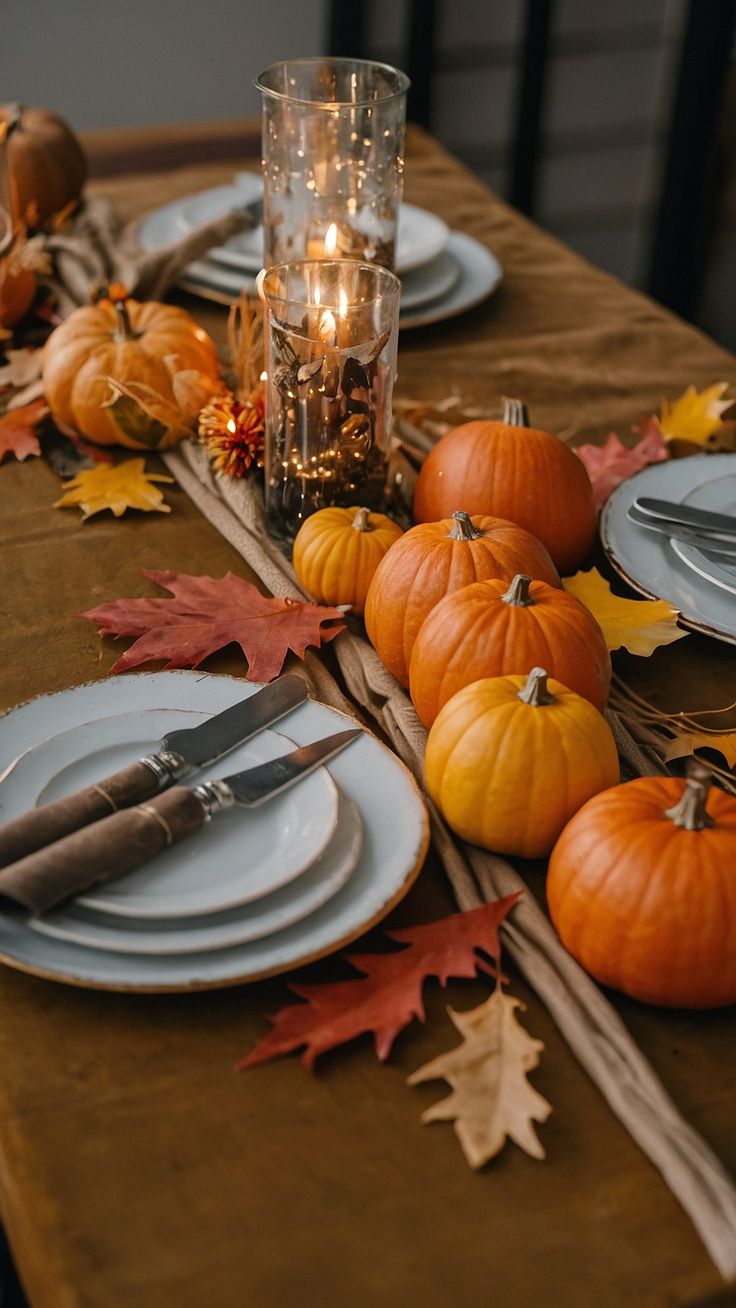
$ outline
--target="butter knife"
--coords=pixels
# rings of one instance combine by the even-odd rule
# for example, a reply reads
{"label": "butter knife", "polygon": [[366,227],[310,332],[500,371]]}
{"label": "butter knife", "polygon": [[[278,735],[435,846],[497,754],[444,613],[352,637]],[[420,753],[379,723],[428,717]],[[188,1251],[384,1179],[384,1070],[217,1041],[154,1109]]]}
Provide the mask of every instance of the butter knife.
{"label": "butter knife", "polygon": [[633,505],[627,511],[627,518],[638,526],[662,535],[668,539],[678,540],[695,546],[704,552],[732,560],[736,560],[736,537],[731,541],[669,521],[648,517]]}
{"label": "butter knife", "polygon": [[[191,788],[178,785],[143,804],[112,814],[27,856],[0,871],[0,894],[38,914],[97,883],[109,881],[135,869],[165,848],[198,831],[206,821],[222,810],[237,805],[249,808],[264,803],[301,780],[364,733],[358,727],[338,732],[267,762],[221,779],[208,781]],[[247,827],[242,836],[247,841]]]}
{"label": "butter knife", "polygon": [[5,866],[93,822],[148,799],[196,770],[206,766],[301,704],[308,697],[305,682],[297,675],[285,675],[248,697],[195,727],[171,731],[164,736],[155,752],[95,784],[47,805],[33,809],[0,829],[0,868]]}
{"label": "butter knife", "polygon": [[654,520],[680,524],[702,532],[713,533],[723,538],[727,538],[736,543],[736,517],[691,506],[648,497],[640,497],[634,501],[634,506],[645,516]]}

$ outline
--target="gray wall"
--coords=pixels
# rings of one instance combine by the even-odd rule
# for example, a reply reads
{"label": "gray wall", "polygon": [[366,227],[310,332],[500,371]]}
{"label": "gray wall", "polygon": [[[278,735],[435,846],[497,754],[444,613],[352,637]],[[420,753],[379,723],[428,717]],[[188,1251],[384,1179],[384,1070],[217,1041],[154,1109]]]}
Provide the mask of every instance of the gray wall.
{"label": "gray wall", "polygon": [[254,75],[280,57],[319,54],[324,45],[326,0],[0,0],[0,102],[18,100],[54,108],[78,130],[236,118],[259,113],[258,97],[252,85]]}

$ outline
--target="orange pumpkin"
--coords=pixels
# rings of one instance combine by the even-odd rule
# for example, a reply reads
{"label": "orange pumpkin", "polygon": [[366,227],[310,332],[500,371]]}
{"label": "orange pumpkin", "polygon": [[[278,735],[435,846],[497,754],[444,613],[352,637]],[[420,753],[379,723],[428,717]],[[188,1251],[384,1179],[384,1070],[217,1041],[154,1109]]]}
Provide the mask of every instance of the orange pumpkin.
{"label": "orange pumpkin", "polygon": [[[189,434],[203,405],[220,384],[216,348],[208,335],[184,310],[170,305],[104,299],[95,305],[78,308],[49,336],[42,355],[42,375],[47,402],[56,421],[100,445],[117,444],[136,449],[166,448]],[[114,392],[111,381],[131,390],[136,397]]]}
{"label": "orange pumpkin", "polygon": [[36,289],[36,278],[33,271],[29,268],[14,262],[12,252],[0,261],[0,328],[9,328],[15,325],[27,312],[34,300]]}
{"label": "orange pumpkin", "polygon": [[32,226],[41,223],[79,198],[86,176],[87,168],[85,156],[75,135],[63,120],[48,110],[11,104],[0,106],[0,123],[7,124],[8,140],[8,158],[11,182],[11,192],[15,220]]}
{"label": "orange pumpkin", "polygon": [[453,696],[439,714],[430,731],[425,752],[424,775],[427,791],[453,830],[465,840],[494,851],[532,858],[547,854],[568,820],[591,796],[620,780],[616,745],[606,720],[590,703],[534,667],[528,676],[504,676],[476,681]]}
{"label": "orange pumpkin", "polygon": [[611,661],[603,633],[589,610],[575,596],[519,573],[508,587],[504,580],[495,579],[478,582],[449,594],[432,609],[418,632],[410,663],[410,694],[420,718],[429,728],[444,704],[463,687],[479,679],[517,672],[543,662],[552,676],[603,711],[611,681]]}
{"label": "orange pumpkin", "polygon": [[561,583],[546,549],[532,535],[514,524],[499,518],[479,517],[470,518],[466,512],[453,512],[452,518],[413,527],[392,546],[376,570],[366,598],[365,623],[368,636],[385,665],[403,686],[408,686],[411,654],[420,627],[432,608],[446,595],[474,581],[497,577],[510,581],[517,572],[524,571],[555,586]]}
{"label": "orange pumpkin", "polygon": [[591,799],[566,826],[552,853],[546,884],[551,917],[566,948],[596,979],[646,1003],[687,1008],[709,1008],[736,1002],[736,798],[715,788],[708,797],[709,777],[695,764],[687,780],[665,777],[643,777],[615,787]]}
{"label": "orange pumpkin", "polygon": [[322,603],[334,606],[346,604],[357,614],[363,613],[368,588],[378,565],[391,545],[403,534],[401,528],[385,515],[371,512],[365,507],[354,506],[349,508],[329,507],[319,510],[306,519],[300,528],[294,542],[293,565],[299,579],[309,593]]}
{"label": "orange pumpkin", "polygon": [[595,538],[596,514],[592,487],[586,470],[580,459],[558,437],[528,426],[525,407],[517,401],[506,401],[503,421],[473,421],[451,430],[434,446],[424,462],[417,479],[413,509],[415,521],[422,523],[445,517],[457,503],[464,503],[471,514],[485,514],[506,518],[528,529],[545,545],[562,576],[573,572],[588,553]]}

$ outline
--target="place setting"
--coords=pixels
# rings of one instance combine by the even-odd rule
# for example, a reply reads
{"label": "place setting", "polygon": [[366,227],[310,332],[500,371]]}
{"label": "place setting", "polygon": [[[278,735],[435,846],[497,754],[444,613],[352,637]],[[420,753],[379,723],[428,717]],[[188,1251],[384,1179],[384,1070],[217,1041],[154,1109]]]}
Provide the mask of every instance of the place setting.
{"label": "place setting", "polygon": [[[408,773],[391,752],[344,717],[308,698],[305,681],[289,674],[263,687],[223,677],[181,672],[127,675],[118,687],[128,712],[96,683],[33,701],[4,718],[4,741],[15,756],[0,778],[0,957],[11,964],[59,980],[106,989],[190,990],[234,984],[284,971],[321,956],[362,933],[408,890],[425,857],[428,836],[425,808]],[[178,817],[156,812],[155,794],[170,800],[175,777],[164,770],[173,750],[188,788],[181,801],[192,805],[191,789],[200,784],[204,808],[193,834],[167,842],[166,831]],[[229,798],[216,813],[221,779],[241,777],[234,802]],[[197,710],[186,707],[196,689]]]}

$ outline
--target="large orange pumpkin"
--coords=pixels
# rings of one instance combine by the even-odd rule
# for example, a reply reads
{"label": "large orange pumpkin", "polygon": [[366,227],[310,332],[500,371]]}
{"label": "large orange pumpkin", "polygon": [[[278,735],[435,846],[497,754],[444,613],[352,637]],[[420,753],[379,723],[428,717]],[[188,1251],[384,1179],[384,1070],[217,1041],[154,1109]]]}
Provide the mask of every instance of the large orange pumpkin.
{"label": "large orange pumpkin", "polygon": [[0,106],[0,123],[7,124],[8,140],[8,156],[14,214],[16,221],[34,225],[63,210],[70,202],[78,200],[86,177],[87,168],[85,156],[75,135],[62,119],[45,109],[10,104]]}
{"label": "large orange pumpkin", "polygon": [[309,593],[320,602],[330,605],[348,604],[353,612],[362,615],[369,586],[378,565],[390,547],[402,534],[402,528],[385,515],[371,512],[365,507],[354,506],[349,508],[329,507],[317,511],[305,520],[295,537],[292,562],[297,576]]}
{"label": "large orange pumpkin", "polygon": [[547,881],[547,896],[552,919],[567,950],[597,979],[642,1001],[665,1006],[707,1008],[736,1002],[736,798],[714,788],[707,799],[708,779],[696,764],[687,780],[645,776],[615,787],[592,798],[566,826],[552,853]]}
{"label": "large orange pumpkin", "polygon": [[432,608],[446,595],[474,581],[497,577],[510,581],[517,572],[524,571],[554,586],[561,583],[546,549],[527,531],[504,519],[478,516],[472,518],[465,512],[454,512],[451,518],[414,527],[404,534],[390,549],[377,569],[367,595],[365,614],[366,631],[382,661],[403,686],[409,685],[409,664],[415,639],[424,620]]}
{"label": "large orange pumpkin", "polygon": [[410,666],[410,692],[415,708],[428,728],[446,702],[463,687],[477,680],[519,672],[543,662],[551,676],[595,705],[601,712],[605,706],[611,679],[611,661],[603,633],[589,610],[575,596],[519,573],[510,584],[497,579],[476,582],[445,597],[431,611],[420,628],[413,649]]}
{"label": "large orange pumpkin", "polygon": [[[117,444],[136,449],[166,448],[184,437],[211,394],[220,386],[217,353],[211,338],[184,310],[170,305],[103,299],[97,304],[76,309],[49,337],[43,350],[42,371],[45,395],[55,420],[100,445]],[[140,402],[122,393],[115,398],[111,382],[133,389]]]}
{"label": "large orange pumpkin", "polygon": [[547,854],[568,820],[591,796],[619,781],[618,755],[611,731],[603,716],[590,703],[534,667],[528,676],[504,676],[476,681],[457,693],[442,709],[430,731],[425,754],[424,775],[427,791],[453,830],[465,840],[494,851],[533,858]]}
{"label": "large orange pumpkin", "polygon": [[517,401],[506,401],[503,421],[473,421],[451,430],[433,447],[423,464],[416,483],[413,510],[415,521],[422,523],[444,518],[458,502],[464,504],[470,513],[504,517],[526,528],[543,542],[562,576],[573,572],[589,552],[595,537],[596,513],[591,482],[582,461],[560,439],[544,431],[528,427],[525,407]]}

